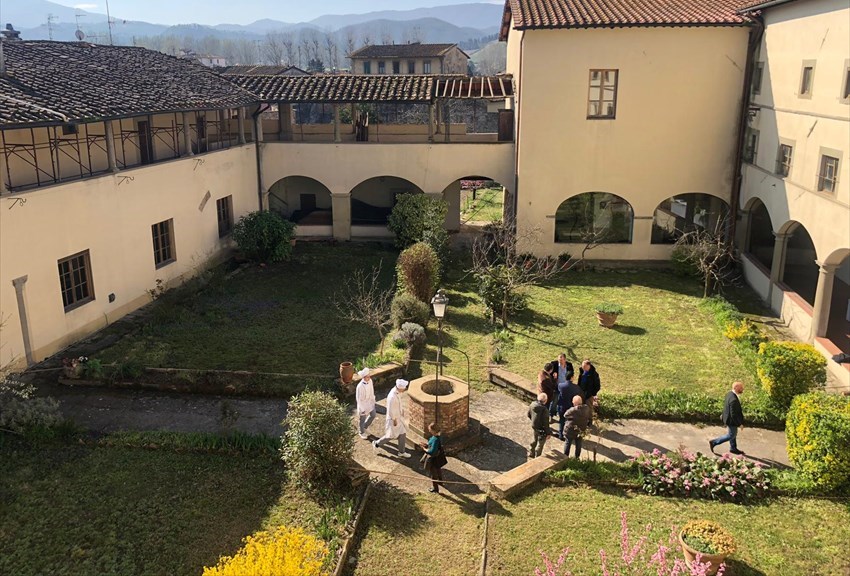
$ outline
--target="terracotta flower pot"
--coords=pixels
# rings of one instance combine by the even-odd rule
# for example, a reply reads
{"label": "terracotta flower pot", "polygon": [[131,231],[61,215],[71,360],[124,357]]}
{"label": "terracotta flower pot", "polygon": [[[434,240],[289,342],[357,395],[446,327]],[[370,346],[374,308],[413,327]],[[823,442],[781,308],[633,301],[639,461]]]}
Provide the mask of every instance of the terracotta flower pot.
{"label": "terracotta flower pot", "polygon": [[684,540],[681,531],[679,533],[679,541],[682,548],[687,566],[690,567],[695,563],[697,554],[700,554],[700,560],[703,564],[707,563],[711,564],[705,572],[706,576],[714,576],[729,554],[708,554],[699,552],[688,545]]}
{"label": "terracotta flower pot", "polygon": [[343,362],[340,364],[339,371],[340,377],[343,383],[348,384],[353,381],[354,369],[352,362]]}
{"label": "terracotta flower pot", "polygon": [[613,327],[616,323],[618,316],[617,314],[610,314],[599,312],[597,312],[596,315],[600,326],[607,328]]}

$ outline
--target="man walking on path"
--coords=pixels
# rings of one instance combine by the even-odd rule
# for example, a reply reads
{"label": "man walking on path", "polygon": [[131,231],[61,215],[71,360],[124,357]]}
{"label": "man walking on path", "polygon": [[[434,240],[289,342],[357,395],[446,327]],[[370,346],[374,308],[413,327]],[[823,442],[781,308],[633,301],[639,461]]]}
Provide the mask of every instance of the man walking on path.
{"label": "man walking on path", "polygon": [[531,403],[527,413],[528,417],[531,421],[533,435],[533,439],[530,446],[529,457],[533,458],[541,455],[543,450],[544,445],[549,434],[549,413],[546,405],[548,399],[546,394],[541,392],[538,395],[537,399]]}
{"label": "man walking on path", "polygon": [[409,383],[403,379],[396,379],[396,385],[390,392],[387,397],[387,412],[385,426],[385,434],[379,439],[373,442],[373,446],[376,450],[384,443],[392,439],[398,438],[398,455],[403,458],[408,458],[412,455],[406,451],[406,434],[408,427],[408,416],[403,395],[407,388]]}
{"label": "man walking on path", "polygon": [[370,370],[367,366],[357,373],[361,378],[356,388],[356,401],[359,420],[359,436],[363,439],[369,439],[366,430],[373,421],[376,415],[376,406],[373,382],[370,376]]}
{"label": "man walking on path", "polygon": [[730,444],[730,453],[737,455],[742,455],[745,453],[737,448],[737,435],[738,429],[743,427],[744,419],[740,399],[740,395],[744,390],[743,382],[737,381],[733,383],[732,390],[728,392],[724,400],[724,406],[721,419],[723,424],[727,426],[727,434],[709,441],[711,452],[714,453],[715,447],[728,441]]}

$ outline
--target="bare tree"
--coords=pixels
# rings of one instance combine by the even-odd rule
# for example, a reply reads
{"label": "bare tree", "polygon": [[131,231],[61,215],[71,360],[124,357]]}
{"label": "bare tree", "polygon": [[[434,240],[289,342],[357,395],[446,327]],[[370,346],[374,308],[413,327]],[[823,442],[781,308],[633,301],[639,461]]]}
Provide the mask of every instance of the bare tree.
{"label": "bare tree", "polygon": [[380,32],[381,43],[385,45],[389,45],[394,42],[394,38],[392,32],[387,25],[383,25]]}
{"label": "bare tree", "polygon": [[291,32],[285,32],[280,34],[282,35],[281,42],[284,48],[286,63],[289,66],[296,65],[296,51],[294,47],[294,39]]}
{"label": "bare tree", "polygon": [[332,68],[338,68],[337,47],[336,39],[332,32],[325,33],[324,43],[324,47],[328,65]]}
{"label": "bare tree", "polygon": [[263,54],[265,61],[272,65],[279,66],[283,60],[285,52],[283,41],[283,36],[281,32],[268,32],[266,35],[262,45]]}
{"label": "bare tree", "polygon": [[371,30],[365,27],[361,34],[361,46],[369,46],[373,44],[374,40],[374,36]]}
{"label": "bare tree", "polygon": [[253,41],[244,39],[236,41],[235,49],[236,59],[238,60],[238,64],[248,65],[257,63],[259,58],[257,43]]}
{"label": "bare tree", "polygon": [[299,35],[299,42],[298,46],[299,52],[299,66],[306,69],[307,62],[311,59],[309,30],[302,29]]}
{"label": "bare tree", "polygon": [[704,290],[703,297],[708,297],[718,288],[733,281],[737,278],[736,257],[733,245],[728,240],[727,234],[728,228],[728,218],[718,218],[713,229],[705,228],[698,226],[688,232],[682,232],[674,245],[674,257],[693,266],[698,271],[703,283]]}
{"label": "bare tree", "polygon": [[345,55],[348,60],[349,67],[353,70],[353,63],[350,58],[351,54],[355,51],[356,47],[356,38],[353,29],[347,27],[345,35],[345,48],[346,52]]}
{"label": "bare tree", "polygon": [[385,333],[387,327],[391,325],[391,305],[394,291],[392,287],[384,288],[380,279],[382,266],[382,261],[368,273],[362,269],[355,271],[353,275],[347,279],[340,293],[335,294],[333,303],[343,318],[353,322],[365,324],[375,329],[378,333],[380,341],[380,353],[383,354]]}

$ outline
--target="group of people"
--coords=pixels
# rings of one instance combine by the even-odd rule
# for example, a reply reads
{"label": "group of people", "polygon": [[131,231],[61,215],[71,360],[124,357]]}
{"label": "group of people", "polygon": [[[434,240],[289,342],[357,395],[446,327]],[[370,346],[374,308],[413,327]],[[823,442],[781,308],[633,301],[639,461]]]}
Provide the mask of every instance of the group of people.
{"label": "group of people", "polygon": [[[397,379],[387,398],[384,435],[371,443],[376,452],[382,445],[395,439],[397,440],[398,457],[408,458],[412,455],[407,451],[406,443],[409,420],[404,394],[410,383],[403,379]],[[424,453],[421,461],[432,480],[431,493],[439,493],[439,488],[442,483],[442,468],[447,462],[439,426],[432,422],[428,427],[430,437],[428,441],[420,445]],[[359,420],[359,437],[368,440],[367,429],[376,417],[376,399],[370,370],[367,366],[357,373],[361,378],[357,385],[355,395]]]}
{"label": "group of people", "polygon": [[[528,417],[531,421],[533,436],[528,457],[537,457],[541,455],[547,438],[552,435],[564,442],[564,455],[569,456],[571,447],[575,445],[575,457],[580,458],[583,435],[593,420],[594,409],[598,405],[597,396],[601,387],[599,374],[589,359],[584,359],[576,376],[572,363],[568,361],[565,354],[561,353],[556,360],[545,364],[542,370],[538,373],[537,399],[532,402],[528,410]],[[550,423],[557,417],[558,423],[557,433],[550,428]]]}

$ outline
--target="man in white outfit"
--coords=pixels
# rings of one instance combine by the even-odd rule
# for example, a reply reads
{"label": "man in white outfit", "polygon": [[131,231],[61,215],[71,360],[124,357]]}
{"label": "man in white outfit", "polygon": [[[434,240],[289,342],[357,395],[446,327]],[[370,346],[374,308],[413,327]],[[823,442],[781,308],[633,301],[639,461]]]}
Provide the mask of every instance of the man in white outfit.
{"label": "man in white outfit", "polygon": [[403,395],[407,388],[409,383],[403,379],[398,379],[395,386],[389,393],[387,397],[387,411],[384,436],[373,442],[373,447],[376,449],[384,443],[392,439],[398,438],[398,455],[403,458],[409,458],[410,454],[406,450],[406,434],[408,426],[408,416]]}
{"label": "man in white outfit", "polygon": [[361,378],[356,388],[356,401],[359,420],[359,436],[363,439],[369,439],[366,430],[373,421],[376,415],[376,406],[373,382],[370,376],[370,369],[366,367],[357,373]]}

